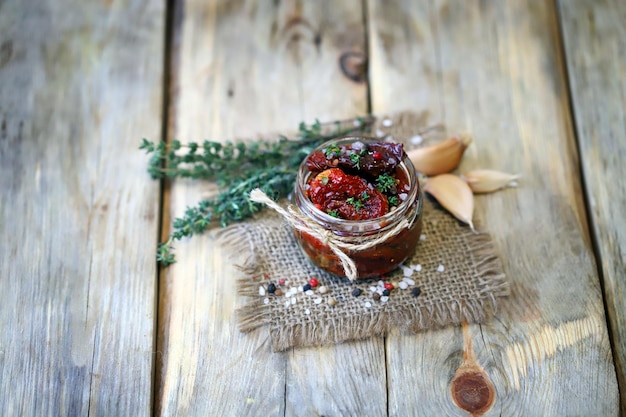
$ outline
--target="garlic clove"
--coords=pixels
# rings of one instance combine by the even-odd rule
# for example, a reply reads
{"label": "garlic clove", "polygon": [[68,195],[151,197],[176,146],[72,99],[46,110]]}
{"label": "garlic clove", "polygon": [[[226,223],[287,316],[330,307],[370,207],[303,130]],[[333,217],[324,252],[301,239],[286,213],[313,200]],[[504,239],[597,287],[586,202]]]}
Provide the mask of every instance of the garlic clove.
{"label": "garlic clove", "polygon": [[520,178],[520,176],[494,170],[480,169],[464,173],[461,177],[470,187],[474,193],[487,193],[495,191],[508,186],[514,186],[518,185],[515,181]]}
{"label": "garlic clove", "polygon": [[417,170],[428,176],[433,176],[449,172],[456,168],[460,161],[466,148],[471,144],[472,140],[471,136],[467,135],[460,135],[451,137],[435,144],[407,151],[407,155]]}
{"label": "garlic clove", "polygon": [[475,231],[473,223],[474,200],[474,196],[468,184],[458,176],[450,174],[443,174],[429,178],[424,186],[424,191],[434,197],[438,202],[443,207],[459,220],[469,225],[472,230]]}

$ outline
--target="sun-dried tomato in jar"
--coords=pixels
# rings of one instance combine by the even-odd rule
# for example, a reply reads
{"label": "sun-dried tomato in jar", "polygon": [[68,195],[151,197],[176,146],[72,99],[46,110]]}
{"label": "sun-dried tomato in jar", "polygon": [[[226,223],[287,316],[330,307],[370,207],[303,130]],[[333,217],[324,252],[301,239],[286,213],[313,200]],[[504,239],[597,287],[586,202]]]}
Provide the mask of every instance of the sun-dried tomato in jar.
{"label": "sun-dried tomato in jar", "polygon": [[[358,279],[377,276],[393,270],[415,251],[421,230],[422,197],[415,171],[401,144],[380,143],[368,138],[350,137],[328,142],[313,151],[300,167],[294,193],[295,202],[302,212],[310,219],[338,236],[355,238],[364,242],[381,235],[393,228],[405,219],[410,219],[409,226],[383,242],[369,248],[345,253],[356,263]],[[340,259],[326,244],[305,232],[295,231],[296,237],[305,254],[317,265],[336,275],[345,275]]]}

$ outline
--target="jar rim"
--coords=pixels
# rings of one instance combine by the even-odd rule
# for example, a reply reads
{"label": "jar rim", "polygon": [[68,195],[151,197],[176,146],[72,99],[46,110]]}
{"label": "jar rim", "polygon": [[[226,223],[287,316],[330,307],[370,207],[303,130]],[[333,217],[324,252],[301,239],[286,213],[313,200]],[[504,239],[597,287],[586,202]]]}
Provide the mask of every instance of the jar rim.
{"label": "jar rim", "polygon": [[[419,202],[416,214],[421,213],[422,200],[419,181],[414,167],[406,153],[398,166],[405,172],[410,188],[407,193],[407,197],[394,209],[382,216],[364,220],[352,220],[336,218],[316,208],[312,202],[305,196],[303,191],[312,172],[308,168],[306,164],[308,156],[302,162],[299,168],[294,191],[296,204],[307,215],[326,228],[331,228],[337,231],[374,231],[378,232],[392,226],[399,221],[398,219],[409,213],[415,202]],[[368,144],[382,142],[375,138],[367,136],[360,136],[352,135],[330,140],[318,146],[311,153],[322,151],[330,145],[345,145],[360,142]]]}

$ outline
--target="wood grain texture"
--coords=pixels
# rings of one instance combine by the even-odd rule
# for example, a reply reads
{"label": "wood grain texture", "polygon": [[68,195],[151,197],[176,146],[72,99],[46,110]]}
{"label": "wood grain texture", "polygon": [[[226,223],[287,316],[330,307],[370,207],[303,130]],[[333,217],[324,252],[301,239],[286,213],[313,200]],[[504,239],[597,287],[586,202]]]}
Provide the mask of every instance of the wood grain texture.
{"label": "wood grain texture", "polygon": [[[495,321],[470,327],[477,362],[486,370],[497,391],[494,407],[484,415],[531,416],[618,415],[618,394],[599,285],[589,240],[577,164],[577,153],[569,116],[555,7],[549,2],[519,1],[368,1],[368,5],[370,26],[372,111],[387,112],[404,109],[430,110],[434,121],[444,121],[451,132],[470,130],[475,136],[475,144],[468,150],[459,171],[477,168],[489,168],[523,174],[522,187],[476,198],[477,216],[483,218],[496,243],[513,290]],[[451,401],[449,384],[461,363],[464,346],[460,329],[446,329],[413,336],[396,334],[387,339],[389,387],[389,416],[434,415],[467,416]]]}
{"label": "wood grain texture", "polygon": [[[331,120],[367,113],[366,85],[353,82],[342,74],[338,65],[339,55],[349,51],[364,52],[365,39],[360,1],[334,2],[277,1],[272,3],[249,1],[195,1],[180,3],[177,33],[171,136],[184,141],[209,139],[216,140],[255,137],[261,132],[293,131],[300,121]],[[239,333],[233,311],[243,302],[236,296],[233,278],[237,273],[225,251],[207,236],[200,236],[176,245],[178,262],[166,270],[161,284],[159,346],[162,357],[158,370],[157,415],[275,416],[290,415],[362,415],[370,397],[381,399],[374,413],[385,410],[385,379],[383,342],[376,340],[321,349],[300,350],[278,354],[271,352],[265,340],[254,335]],[[187,205],[193,205],[206,195],[206,187],[188,182],[173,182],[167,198],[170,207],[168,216],[180,216]]]}
{"label": "wood grain texture", "polygon": [[143,250],[157,242],[159,186],[145,174],[145,156],[136,149],[142,136],[160,137],[160,125],[164,10],[160,1],[86,2],[67,0],[57,2],[4,1],[0,6],[0,236],[0,286],[4,295],[0,307],[0,416],[106,415],[148,416],[151,412],[156,271],[153,252]]}
{"label": "wood grain texture", "polygon": [[622,1],[576,1],[559,1],[570,89],[576,124],[581,160],[587,195],[590,201],[590,220],[599,255],[604,287],[604,295],[612,333],[614,355],[618,379],[620,383],[622,415],[626,415],[626,220],[624,213],[626,206],[626,169],[624,165],[626,157],[626,30],[623,25],[626,20],[626,3]]}

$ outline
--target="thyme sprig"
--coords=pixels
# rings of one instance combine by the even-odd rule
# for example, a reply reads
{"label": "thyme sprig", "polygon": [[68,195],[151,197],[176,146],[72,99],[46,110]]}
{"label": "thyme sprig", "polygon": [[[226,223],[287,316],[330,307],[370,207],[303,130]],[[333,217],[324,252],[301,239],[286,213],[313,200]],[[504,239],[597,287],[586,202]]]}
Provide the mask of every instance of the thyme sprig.
{"label": "thyme sprig", "polygon": [[312,125],[300,124],[297,139],[289,139],[283,136],[274,141],[266,140],[251,142],[222,142],[205,141],[201,144],[193,142],[185,144],[175,140],[168,144],[164,142],[156,143],[143,139],[139,148],[151,155],[148,165],[148,172],[155,179],[191,178],[215,181],[221,189],[216,197],[200,201],[195,207],[188,207],[183,216],[175,219],[172,224],[173,230],[166,241],[159,244],[157,250],[157,260],[165,266],[176,262],[173,250],[173,242],[202,233],[217,225],[224,226],[247,219],[262,209],[262,205],[249,200],[249,193],[258,187],[274,200],[285,197],[292,191],[300,164],[311,151],[326,141],[348,135],[366,132],[375,120],[372,116],[353,119],[323,124],[318,121]]}

